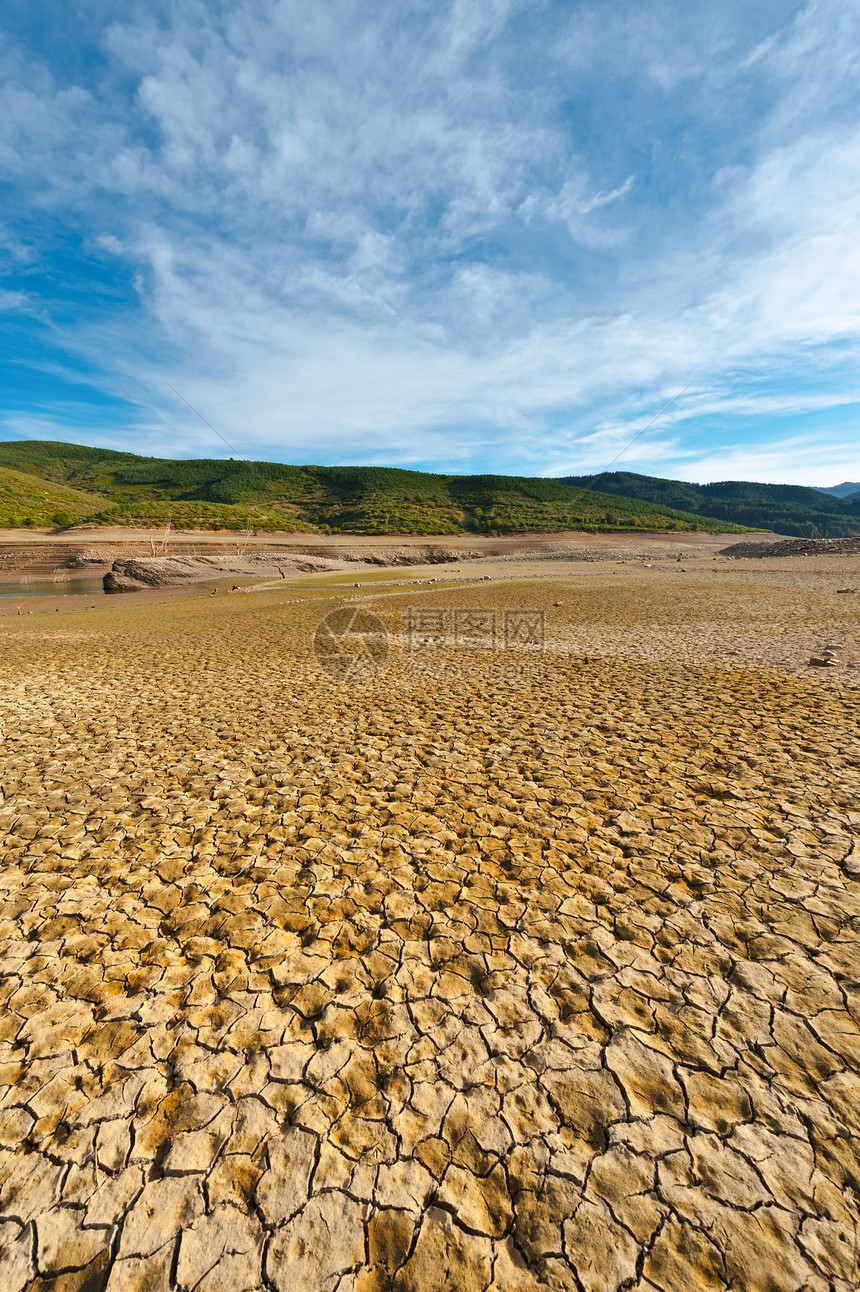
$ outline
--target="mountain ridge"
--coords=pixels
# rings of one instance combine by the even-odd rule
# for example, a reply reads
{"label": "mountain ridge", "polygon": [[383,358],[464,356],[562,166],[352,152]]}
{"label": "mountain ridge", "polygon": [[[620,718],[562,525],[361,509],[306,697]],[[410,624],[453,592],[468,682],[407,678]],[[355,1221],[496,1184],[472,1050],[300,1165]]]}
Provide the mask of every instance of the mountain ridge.
{"label": "mountain ridge", "polygon": [[860,493],[860,482],[842,482],[841,484],[827,487],[823,486],[818,487],[820,491],[844,499],[849,499],[854,497]]}
{"label": "mountain ridge", "polygon": [[161,526],[170,523],[182,528],[338,533],[399,534],[516,533],[574,531],[606,532],[669,531],[738,532],[746,527],[693,514],[664,504],[612,495],[540,477],[439,474],[387,467],[297,465],[229,459],[169,459],[51,441],[0,441],[0,470],[15,471],[30,479],[29,489],[64,489],[67,507],[48,520],[8,501],[0,507],[0,527],[39,523],[121,526]]}
{"label": "mountain ridge", "polygon": [[569,476],[560,478],[567,484],[587,489],[591,480],[595,481],[603,494],[617,495],[681,509],[704,518],[775,530],[781,534],[804,537],[851,537],[860,533],[860,497],[840,498],[831,492],[805,486],[772,484],[750,481],[722,481],[701,485],[694,483],[619,471],[597,477]]}
{"label": "mountain ridge", "polygon": [[849,482],[826,489],[745,481],[726,481],[704,484],[618,471],[599,476],[525,477],[489,473],[464,475],[424,472],[392,467],[298,465],[238,459],[172,459],[52,441],[1,441],[0,446],[0,527],[93,525],[156,526],[167,524],[202,529],[255,529],[291,532],[394,534],[513,533],[576,530],[616,532],[767,529],[789,536],[838,538],[860,535],[860,495],[840,497]]}

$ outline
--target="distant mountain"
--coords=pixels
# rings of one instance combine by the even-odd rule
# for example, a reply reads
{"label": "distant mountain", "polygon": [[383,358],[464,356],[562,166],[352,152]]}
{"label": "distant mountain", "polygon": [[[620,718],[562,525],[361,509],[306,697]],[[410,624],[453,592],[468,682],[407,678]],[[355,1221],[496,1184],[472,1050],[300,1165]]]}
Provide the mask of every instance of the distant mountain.
{"label": "distant mountain", "polygon": [[169,521],[178,527],[240,530],[250,526],[263,531],[392,534],[518,533],[575,530],[608,532],[685,531],[735,532],[740,527],[731,520],[692,513],[676,501],[618,496],[615,491],[585,489],[557,480],[496,475],[444,475],[382,467],[331,467],[213,459],[172,460],[53,442],[14,441],[0,443],[0,528],[24,525],[69,525],[80,519],[89,524],[163,526]]}
{"label": "distant mountain", "polygon": [[793,485],[764,484],[756,482],[730,481],[701,485],[625,472],[615,472],[596,477],[572,476],[563,478],[566,484],[589,488],[592,482],[604,494],[614,494],[680,509],[687,513],[722,521],[774,530],[785,535],[836,537],[860,535],[860,496],[846,497],[834,496],[835,492]]}
{"label": "distant mountain", "polygon": [[860,483],[856,482],[853,483],[845,482],[836,486],[826,487],[819,487],[820,491],[830,494],[843,499],[850,498],[860,493]]}

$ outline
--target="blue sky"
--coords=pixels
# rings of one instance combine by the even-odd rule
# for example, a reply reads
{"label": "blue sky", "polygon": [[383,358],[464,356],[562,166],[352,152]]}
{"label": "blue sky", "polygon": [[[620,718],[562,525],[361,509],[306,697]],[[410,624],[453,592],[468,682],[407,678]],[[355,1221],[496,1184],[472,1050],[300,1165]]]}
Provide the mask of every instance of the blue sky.
{"label": "blue sky", "polygon": [[700,481],[739,478],[824,484],[860,479],[860,16],[856,0],[652,2],[551,0],[296,0],[58,4],[6,0],[0,46],[0,438],[52,438],[173,456],[230,456],[229,451],[166,387],[169,381],[245,456],[305,463],[384,463],[463,472],[488,469],[547,475],[601,471],[682,387],[689,390],[619,461],[616,467]]}

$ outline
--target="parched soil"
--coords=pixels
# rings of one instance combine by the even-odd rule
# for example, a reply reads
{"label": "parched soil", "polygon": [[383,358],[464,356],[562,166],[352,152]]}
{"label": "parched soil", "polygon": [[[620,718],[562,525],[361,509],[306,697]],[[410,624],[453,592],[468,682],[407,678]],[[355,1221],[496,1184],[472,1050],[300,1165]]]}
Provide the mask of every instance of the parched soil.
{"label": "parched soil", "polygon": [[[742,561],[721,571],[562,570],[546,562],[477,586],[403,588],[387,570],[356,591],[311,578],[257,594],[154,601],[112,596],[90,609],[2,619],[0,663],[3,1014],[0,1018],[0,1281],[3,1292],[622,1292],[853,1292],[860,1281],[860,883],[859,598],[835,594],[851,571]],[[335,627],[312,642],[323,616],[345,605],[363,614],[368,637]],[[810,670],[808,654],[840,644],[841,663]]]}

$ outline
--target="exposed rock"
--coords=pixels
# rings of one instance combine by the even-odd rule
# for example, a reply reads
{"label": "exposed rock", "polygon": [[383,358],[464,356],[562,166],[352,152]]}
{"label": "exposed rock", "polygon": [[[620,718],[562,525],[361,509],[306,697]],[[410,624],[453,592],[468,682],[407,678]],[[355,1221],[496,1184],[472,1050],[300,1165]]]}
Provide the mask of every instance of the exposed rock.
{"label": "exposed rock", "polygon": [[140,591],[149,585],[118,569],[112,569],[103,575],[103,588],[106,593],[119,593]]}
{"label": "exposed rock", "polygon": [[105,592],[123,592],[171,586],[212,576],[213,569],[211,561],[205,558],[161,556],[160,557],[123,559],[115,561],[111,570],[104,575],[103,583]]}
{"label": "exposed rock", "polygon": [[721,551],[721,555],[736,559],[742,557],[753,558],[828,555],[851,555],[860,554],[860,536],[833,539],[815,538],[793,538],[735,543]]}

